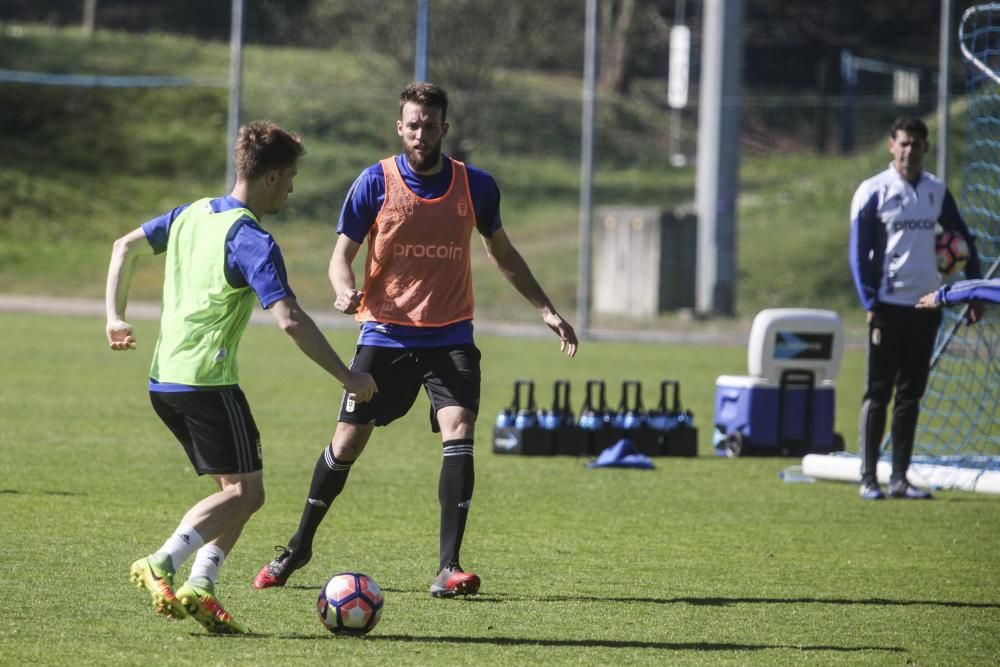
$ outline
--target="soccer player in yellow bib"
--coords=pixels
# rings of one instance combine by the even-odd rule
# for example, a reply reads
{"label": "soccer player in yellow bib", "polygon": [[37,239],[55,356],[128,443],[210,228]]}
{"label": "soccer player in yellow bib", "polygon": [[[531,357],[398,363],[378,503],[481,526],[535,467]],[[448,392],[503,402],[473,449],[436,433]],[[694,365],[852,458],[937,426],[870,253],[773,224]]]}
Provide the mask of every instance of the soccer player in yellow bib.
{"label": "soccer player in yellow bib", "polygon": [[[175,531],[156,552],[131,564],[130,579],[150,593],[155,611],[171,618],[191,617],[212,633],[244,633],[249,630],[224,609],[214,592],[219,570],[251,515],[264,503],[260,435],[238,381],[237,348],[257,299],[307,356],[337,379],[356,402],[368,401],[377,389],[371,374],[349,370],[305,311],[298,304],[288,282],[280,248],[258,222],[266,215],[278,212],[292,190],[298,162],[304,151],[300,138],[271,122],[259,121],[241,127],[235,151],[236,183],[229,196],[202,199],[153,218],[114,243],[106,288],[107,338],[112,351],[132,350],[137,346],[132,326],[124,319],[133,268],[139,256],[166,253],[162,317],[149,380],[149,394],[155,412],[181,443],[198,475],[210,475],[220,489],[189,508]],[[190,575],[182,587],[174,591],[174,576],[183,561],[196,552]]]}

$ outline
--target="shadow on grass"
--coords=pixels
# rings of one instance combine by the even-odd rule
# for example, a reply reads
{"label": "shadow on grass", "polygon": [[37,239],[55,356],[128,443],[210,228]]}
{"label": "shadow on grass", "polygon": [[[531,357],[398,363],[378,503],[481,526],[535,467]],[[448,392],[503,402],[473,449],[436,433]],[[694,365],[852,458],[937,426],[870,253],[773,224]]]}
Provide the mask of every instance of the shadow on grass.
{"label": "shadow on grass", "polygon": [[[948,600],[927,600],[867,598],[763,597],[695,597],[689,596],[668,598],[646,597],[603,597],[591,595],[567,595],[531,596],[496,594],[479,594],[453,600],[474,603],[547,602],[636,603],[641,604],[688,604],[694,606],[723,607],[741,604],[806,604],[861,605],[893,607],[898,606],[921,606],[984,609],[1000,609],[1000,602],[971,602]],[[426,589],[405,589],[383,588],[384,593],[403,594],[427,594]],[[318,583],[314,585],[290,584],[284,587],[296,590],[318,590],[322,584]]]}
{"label": "shadow on grass", "polygon": [[79,493],[63,491],[23,491],[16,489],[0,489],[0,495],[6,494],[13,495],[36,495],[59,496],[73,496],[84,495]]}
{"label": "shadow on grass", "polygon": [[[875,598],[856,598],[774,597],[693,597],[689,596],[668,598],[646,597],[605,597],[590,595],[564,595],[538,596],[495,594],[479,594],[477,595],[453,599],[471,603],[551,602],[635,603],[640,604],[687,604],[695,606],[723,607],[741,604],[810,604],[892,606],[922,606],[985,609],[1000,609],[1000,602],[973,602],[942,600],[922,600]],[[425,590],[382,589],[387,593],[410,594],[426,594]]]}
{"label": "shadow on grass", "polygon": [[[719,642],[669,642],[603,639],[541,639],[505,637],[438,636],[392,635],[374,634],[360,638],[352,637],[336,638],[369,641],[444,644],[468,644],[506,646],[535,646],[621,649],[625,648],[696,651],[755,651],[789,649],[805,651],[856,652],[869,651],[879,651],[905,654],[906,649],[901,647],[813,645],[803,644],[758,644]],[[321,635],[297,635],[260,635],[271,639],[302,640],[335,639]]]}
{"label": "shadow on grass", "polygon": [[533,596],[479,596],[467,599],[471,601],[492,602],[527,601],[542,602],[602,602],[657,604],[689,604],[695,606],[713,606],[722,607],[740,604],[821,604],[844,605],[900,606],[936,606],[962,608],[1000,609],[1000,602],[970,602],[939,600],[917,600],[874,598],[831,598],[795,597],[779,598],[757,597],[680,597],[670,598],[575,596]]}
{"label": "shadow on grass", "polygon": [[[647,598],[608,598],[592,597],[591,601],[633,602],[663,604],[683,603],[698,606],[729,606],[737,604],[822,604],[845,605],[902,606],[937,606],[961,608],[987,608],[1000,609],[1000,603],[988,602],[984,603],[941,600],[899,600],[880,598],[862,598],[858,599],[840,598],[819,598],[803,597],[799,598],[733,597],[707,597]],[[540,601],[571,601],[579,599],[571,596],[552,596],[551,600],[543,597]]]}
{"label": "shadow on grass", "polygon": [[[286,589],[297,590],[302,590],[319,591],[321,587],[326,583],[324,582],[320,582],[313,584],[286,584],[282,587]],[[383,589],[383,591],[389,592],[387,589]]]}

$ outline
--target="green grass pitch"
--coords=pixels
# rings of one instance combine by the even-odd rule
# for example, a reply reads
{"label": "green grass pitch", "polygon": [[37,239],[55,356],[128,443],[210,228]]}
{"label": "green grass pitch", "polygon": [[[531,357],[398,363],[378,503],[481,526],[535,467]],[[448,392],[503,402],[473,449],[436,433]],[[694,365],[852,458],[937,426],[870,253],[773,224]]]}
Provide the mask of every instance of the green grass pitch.
{"label": "green grass pitch", "polygon": [[[709,455],[714,379],[722,373],[745,373],[745,349],[584,342],[577,360],[561,359],[556,340],[482,338],[484,389],[477,447],[477,485],[462,563],[483,576],[482,594],[466,600],[434,600],[426,592],[436,566],[438,439],[429,432],[425,397],[404,420],[376,434],[319,534],[314,560],[282,590],[253,591],[252,576],[294,529],[316,456],[332,433],[339,396],[337,388],[274,327],[250,327],[241,350],[243,383],[263,435],[268,502],[249,524],[224,569],[218,589],[224,603],[257,633],[251,637],[210,637],[191,621],[171,622],[153,615],[145,594],[131,587],[125,574],[131,561],[159,546],[187,507],[208,491],[148,405],[144,382],[156,329],[153,322],[138,322],[139,351],[110,353],[100,319],[2,314],[0,318],[0,551],[0,663],[57,665],[494,664],[809,664],[960,665],[992,663],[1000,652],[1000,497],[942,491],[934,502],[861,503],[852,484],[783,484],[776,474],[793,459],[719,459]],[[639,378],[649,388],[668,376],[678,378],[701,431],[701,456],[696,459],[657,459],[655,471],[586,469],[580,459],[499,457],[489,451],[490,426],[518,377],[533,377],[545,402],[554,378],[570,378],[577,407],[584,380],[600,376],[612,383]],[[314,612],[315,597],[326,577],[351,568],[373,575],[387,593],[382,623],[365,639],[336,638],[322,628]],[[848,350],[838,384],[838,427],[853,450],[864,353]],[[343,331],[330,334],[338,350],[349,356],[355,336]]]}

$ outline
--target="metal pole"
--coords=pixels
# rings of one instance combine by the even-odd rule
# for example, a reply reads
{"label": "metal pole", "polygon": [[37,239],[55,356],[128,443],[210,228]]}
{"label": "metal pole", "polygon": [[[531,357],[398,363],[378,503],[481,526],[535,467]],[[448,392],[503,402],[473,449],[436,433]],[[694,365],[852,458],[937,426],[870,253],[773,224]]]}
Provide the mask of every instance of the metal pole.
{"label": "metal pole", "polygon": [[842,49],[841,56],[842,104],[841,109],[841,152],[846,154],[853,150],[854,140],[854,100],[857,84],[857,74],[852,53],[847,49]]}
{"label": "metal pole", "polygon": [[232,191],[235,181],[234,147],[240,125],[241,105],[242,49],[243,14],[244,0],[232,0],[230,47],[230,72],[228,114],[228,143],[226,188],[227,192]]}
{"label": "metal pole", "polygon": [[595,100],[597,23],[598,7],[597,0],[587,0],[582,105],[581,165],[579,238],[580,242],[577,299],[577,334],[583,338],[588,334],[590,326],[592,266],[592,227],[593,221],[592,198],[594,159],[594,120]]}
{"label": "metal pole", "polygon": [[741,117],[743,0],[706,0],[704,7],[702,59],[698,132],[696,203],[698,215],[696,288],[695,308],[698,313],[730,315],[734,314],[735,268],[735,226]]}
{"label": "metal pole", "polygon": [[414,81],[427,81],[427,56],[429,0],[418,0],[417,5],[417,15],[416,38],[414,73]]}
{"label": "metal pole", "polygon": [[952,18],[952,0],[941,0],[941,7],[939,51],[938,92],[937,107],[938,125],[937,160],[937,176],[947,184],[948,176],[950,78],[949,58],[951,49]]}

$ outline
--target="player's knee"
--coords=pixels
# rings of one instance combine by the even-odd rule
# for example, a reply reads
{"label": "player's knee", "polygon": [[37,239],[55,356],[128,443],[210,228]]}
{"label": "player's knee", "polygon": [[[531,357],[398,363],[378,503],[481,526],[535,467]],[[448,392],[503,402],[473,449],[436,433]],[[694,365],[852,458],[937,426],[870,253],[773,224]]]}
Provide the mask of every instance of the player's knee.
{"label": "player's knee", "polygon": [[235,503],[240,509],[240,513],[247,517],[251,516],[263,506],[265,499],[265,493],[262,480],[258,479],[246,479],[236,481],[228,486],[227,490],[233,498]]}
{"label": "player's knee", "polygon": [[436,415],[443,439],[472,438],[475,431],[476,415],[470,410],[461,406],[449,406],[439,409]]}
{"label": "player's knee", "polygon": [[344,442],[336,443],[330,448],[335,458],[340,461],[353,461],[357,459],[363,450],[364,446],[355,442],[348,441]]}
{"label": "player's knee", "polygon": [[362,453],[374,427],[374,424],[349,424],[341,421],[329,446],[334,457],[341,461],[355,461]]}
{"label": "player's knee", "polygon": [[875,387],[868,390],[864,396],[863,403],[863,410],[867,411],[876,410],[884,410],[889,403],[892,395],[891,391],[891,387]]}
{"label": "player's knee", "polygon": [[905,413],[914,411],[918,409],[921,397],[918,395],[910,395],[899,393],[897,394],[894,406],[894,411],[897,413]]}
{"label": "player's knee", "polygon": [[263,486],[259,484],[259,488],[255,488],[249,495],[247,504],[248,510],[248,515],[252,515],[262,508],[265,502],[266,496]]}

